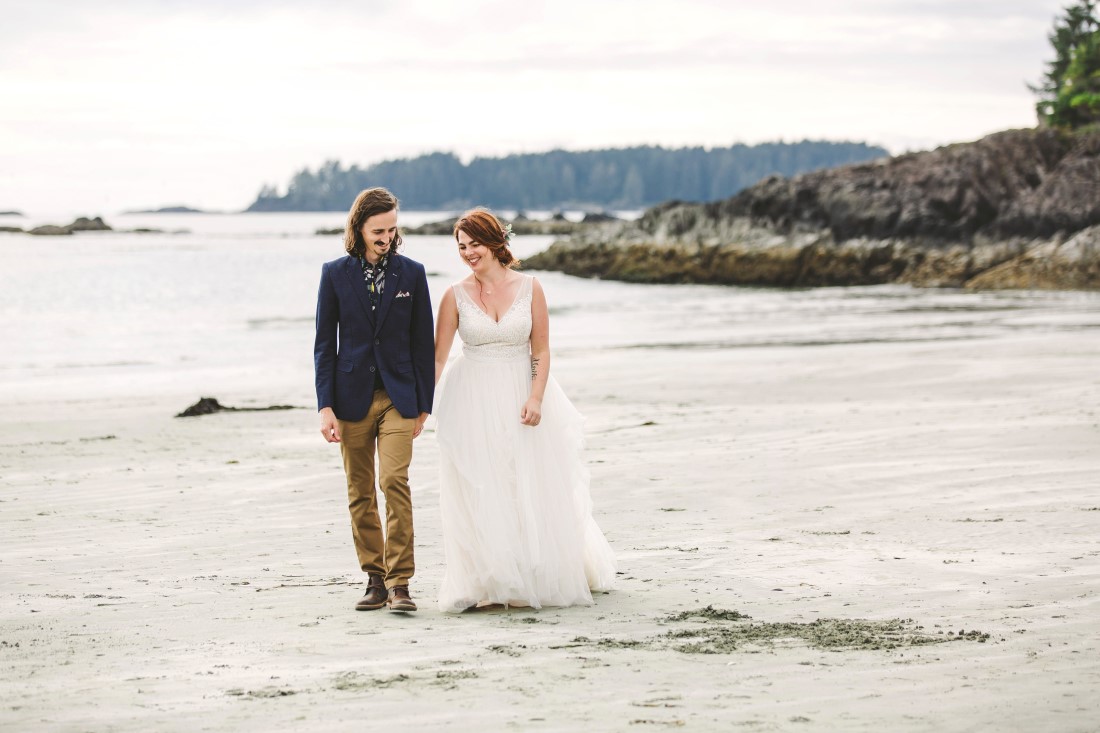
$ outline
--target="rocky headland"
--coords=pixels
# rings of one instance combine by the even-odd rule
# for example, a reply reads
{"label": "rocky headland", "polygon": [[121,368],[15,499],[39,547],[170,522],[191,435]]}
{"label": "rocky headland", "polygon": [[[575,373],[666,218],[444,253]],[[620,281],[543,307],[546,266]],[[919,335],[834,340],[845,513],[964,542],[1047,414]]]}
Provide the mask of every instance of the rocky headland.
{"label": "rocky headland", "polygon": [[685,282],[767,286],[824,286],[905,283],[930,287],[1100,289],[1100,129],[1066,132],[1049,129],[1023,129],[997,133],[976,141],[785,178],[772,176],[726,200],[707,203],[668,202],[648,210],[638,221],[586,225],[525,262],[526,268],[558,270],[574,275],[642,282]]}

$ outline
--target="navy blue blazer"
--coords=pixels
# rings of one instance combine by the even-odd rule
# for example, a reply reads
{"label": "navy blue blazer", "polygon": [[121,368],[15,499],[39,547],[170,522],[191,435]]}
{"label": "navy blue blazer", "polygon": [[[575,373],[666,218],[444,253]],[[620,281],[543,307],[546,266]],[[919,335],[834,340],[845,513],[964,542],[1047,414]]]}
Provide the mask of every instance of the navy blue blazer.
{"label": "navy blue blazer", "polygon": [[392,255],[377,311],[372,318],[369,293],[360,261],[351,255],[323,264],[317,300],[315,349],[315,374],[318,408],[331,407],[339,420],[358,421],[365,418],[373,399],[376,368],[395,408],[407,419],[432,411],[435,377],[433,319],[425,268],[419,263],[400,255]]}

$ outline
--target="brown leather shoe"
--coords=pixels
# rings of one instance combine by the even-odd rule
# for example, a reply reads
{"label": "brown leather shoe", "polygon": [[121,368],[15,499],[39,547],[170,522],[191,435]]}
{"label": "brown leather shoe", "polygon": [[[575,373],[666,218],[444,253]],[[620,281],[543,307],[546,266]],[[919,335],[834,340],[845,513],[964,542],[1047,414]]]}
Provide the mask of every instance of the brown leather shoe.
{"label": "brown leather shoe", "polygon": [[387,604],[387,592],[381,575],[375,574],[368,574],[368,582],[365,594],[357,603],[355,608],[359,611],[375,610],[380,608]]}
{"label": "brown leather shoe", "polygon": [[415,612],[417,607],[410,597],[408,586],[396,586],[390,589],[389,600],[389,607],[392,612]]}

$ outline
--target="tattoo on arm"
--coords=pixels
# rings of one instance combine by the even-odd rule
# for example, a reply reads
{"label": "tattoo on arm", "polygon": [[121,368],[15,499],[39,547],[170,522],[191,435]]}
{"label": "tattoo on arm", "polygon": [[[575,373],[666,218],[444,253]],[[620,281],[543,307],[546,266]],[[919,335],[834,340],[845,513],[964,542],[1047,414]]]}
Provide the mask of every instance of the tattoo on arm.
{"label": "tattoo on arm", "polygon": [[531,365],[531,378],[534,379],[537,377],[537,372],[540,359],[536,357],[537,358],[532,358]]}

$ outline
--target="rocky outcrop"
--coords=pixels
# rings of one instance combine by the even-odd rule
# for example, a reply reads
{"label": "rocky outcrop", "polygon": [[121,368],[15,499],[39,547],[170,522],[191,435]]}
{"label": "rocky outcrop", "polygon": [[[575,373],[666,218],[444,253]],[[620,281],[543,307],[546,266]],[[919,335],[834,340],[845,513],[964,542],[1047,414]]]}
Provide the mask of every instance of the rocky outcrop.
{"label": "rocky outcrop", "polygon": [[50,225],[43,225],[29,229],[27,233],[38,236],[63,236],[72,235],[73,231],[66,226]]}
{"label": "rocky outcrop", "polygon": [[[568,236],[577,233],[594,221],[605,221],[614,220],[613,216],[606,219],[597,218],[607,215],[599,214],[586,214],[584,222],[574,222],[567,219],[561,213],[556,213],[548,220],[534,220],[521,215],[511,220],[513,232],[517,235]],[[456,218],[428,223],[415,227],[410,227],[404,231],[409,234],[424,235],[451,235]],[[589,219],[595,215],[596,219]],[[506,219],[503,223],[510,223]]]}
{"label": "rocky outcrop", "polygon": [[102,218],[97,216],[91,219],[84,217],[77,218],[73,223],[69,224],[67,228],[74,232],[81,231],[110,231],[113,229],[104,222]]}
{"label": "rocky outcrop", "polygon": [[65,226],[49,225],[43,225],[32,229],[28,231],[29,234],[41,236],[62,236],[69,235],[79,231],[112,231],[111,227],[105,223],[101,217],[96,217],[92,219],[84,217],[80,217],[70,224]]}
{"label": "rocky outcrop", "polygon": [[1055,240],[1030,248],[1022,254],[984,271],[967,282],[967,287],[993,289],[1019,288],[1024,289],[1094,289],[1100,287],[1100,226],[1094,226],[1080,231],[1064,242]]}
{"label": "rocky outcrop", "polygon": [[223,405],[214,397],[201,397],[198,401],[174,416],[178,418],[200,416],[229,411],[236,412],[248,412],[290,410],[296,408],[290,405],[273,405],[265,407],[232,407]]}
{"label": "rocky outcrop", "polygon": [[[586,212],[580,222],[569,221],[562,212],[555,212],[549,219],[543,220],[531,219],[522,211],[510,220],[502,219],[503,223],[511,223],[513,232],[518,235],[571,236],[590,224],[620,221],[617,216],[604,212]],[[452,235],[454,224],[458,216],[448,219],[427,223],[413,227],[402,228],[403,234],[416,235]],[[342,235],[345,230],[341,228],[320,228],[315,230],[316,235],[321,236]]]}
{"label": "rocky outcrop", "polygon": [[707,204],[666,203],[647,211],[638,221],[590,227],[524,262],[527,268],[560,270],[573,274],[645,282],[690,282],[788,286],[848,285],[901,282],[924,286],[1072,288],[1100,288],[1100,251],[1096,244],[1100,221],[1100,130],[1071,134],[1048,130],[1014,130],[993,135],[975,142],[787,178],[771,177],[729,199]]}

